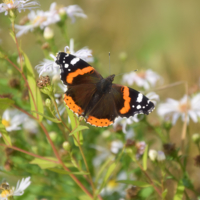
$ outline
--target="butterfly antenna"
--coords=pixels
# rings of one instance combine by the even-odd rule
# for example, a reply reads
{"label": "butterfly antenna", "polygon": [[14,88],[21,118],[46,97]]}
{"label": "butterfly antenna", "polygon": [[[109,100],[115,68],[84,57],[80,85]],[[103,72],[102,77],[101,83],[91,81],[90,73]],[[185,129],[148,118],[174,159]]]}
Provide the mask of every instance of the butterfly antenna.
{"label": "butterfly antenna", "polygon": [[[127,73],[122,73],[114,76],[117,76],[122,75]],[[138,69],[137,69],[132,72],[138,71]]]}
{"label": "butterfly antenna", "polygon": [[111,76],[111,72],[110,61],[110,51],[109,53],[109,73]]}

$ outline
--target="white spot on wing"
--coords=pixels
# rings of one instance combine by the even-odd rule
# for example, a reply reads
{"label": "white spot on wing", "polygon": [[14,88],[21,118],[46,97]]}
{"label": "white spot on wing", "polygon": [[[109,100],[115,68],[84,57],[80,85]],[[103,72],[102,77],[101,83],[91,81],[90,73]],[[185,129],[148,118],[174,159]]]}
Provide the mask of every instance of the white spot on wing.
{"label": "white spot on wing", "polygon": [[65,68],[68,68],[69,66],[69,64],[65,64]]}
{"label": "white spot on wing", "polygon": [[70,63],[73,65],[74,65],[80,60],[77,56],[76,58],[72,59]]}
{"label": "white spot on wing", "polygon": [[68,69],[68,71],[71,71],[71,69]]}
{"label": "white spot on wing", "polygon": [[136,101],[140,103],[141,101],[142,103],[143,95],[143,94],[139,93]]}
{"label": "white spot on wing", "polygon": [[133,108],[136,106],[132,105]]}
{"label": "white spot on wing", "polygon": [[137,109],[140,109],[141,107],[141,105],[139,105],[138,104]]}

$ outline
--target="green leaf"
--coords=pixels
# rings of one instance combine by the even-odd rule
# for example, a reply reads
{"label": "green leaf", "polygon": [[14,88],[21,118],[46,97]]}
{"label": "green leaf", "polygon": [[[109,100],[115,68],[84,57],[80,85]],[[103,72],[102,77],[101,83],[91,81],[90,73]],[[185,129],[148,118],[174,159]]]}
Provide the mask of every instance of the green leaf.
{"label": "green leaf", "polygon": [[80,200],[94,200],[92,198],[87,195],[84,194],[80,196],[77,198]]}
{"label": "green leaf", "polygon": [[37,113],[47,119],[53,122],[57,123],[61,123],[61,121],[55,118],[52,118],[39,112],[33,111],[30,112]]}
{"label": "green leaf", "polygon": [[11,139],[8,133],[5,128],[5,127],[1,122],[0,124],[0,132],[6,145],[11,146],[12,146]]}
{"label": "green leaf", "polygon": [[[26,74],[28,83],[33,95],[33,98],[31,95],[30,90],[29,93],[31,109],[32,110],[37,112],[38,111],[43,114],[44,112],[44,108],[40,91],[36,84],[36,78],[31,64],[29,60],[29,59],[25,53],[23,53],[24,58],[26,66]],[[43,117],[44,116],[39,115],[39,121],[42,121]],[[35,101],[37,108],[36,110],[34,102]],[[34,115],[36,118],[38,114],[34,114]],[[34,101],[33,99],[34,97]]]}
{"label": "green leaf", "polygon": [[138,195],[139,196],[143,198],[143,199],[147,199],[154,191],[155,190],[151,187],[146,187],[148,188],[144,188],[141,190],[140,191]]}
{"label": "green leaf", "polygon": [[[42,169],[52,168],[57,166],[60,164],[56,163],[46,160],[44,160],[40,158],[36,158],[34,159],[29,163],[32,164],[36,164]],[[57,161],[57,159],[53,157],[43,157],[53,161]]]}
{"label": "green leaf", "polygon": [[148,150],[148,145],[146,145],[145,150],[143,156],[143,170],[146,171],[147,169],[147,164]]}
{"label": "green leaf", "polygon": [[90,173],[81,171],[79,172],[69,172],[62,169],[54,168],[49,168],[48,170],[61,174],[69,174],[82,175],[87,175]]}
{"label": "green leaf", "polygon": [[166,196],[168,191],[169,190],[165,189],[162,194],[162,199],[165,199]]}
{"label": "green leaf", "polygon": [[[79,126],[79,121],[77,116],[66,106],[66,108],[68,115],[70,119],[71,125],[71,129],[73,130],[77,127]],[[77,140],[74,139],[74,142],[77,147],[78,146],[77,139],[82,146],[83,142],[83,137],[81,133],[82,132],[76,132],[74,135],[74,136],[76,139]]]}
{"label": "green leaf", "polygon": [[0,110],[5,110],[6,109],[15,103],[14,100],[7,98],[0,98]]}
{"label": "green leaf", "polygon": [[69,136],[73,135],[78,132],[82,130],[89,129],[87,126],[80,125],[68,135],[71,135]]}
{"label": "green leaf", "polygon": [[176,192],[174,197],[173,200],[182,200],[184,192],[185,187],[184,186],[182,181],[179,181],[178,185],[177,186]]}
{"label": "green leaf", "polygon": [[105,186],[108,181],[109,178],[115,169],[117,165],[115,164],[117,163],[112,163],[109,167],[107,171],[105,176],[104,177],[101,185],[99,189],[98,191],[97,189],[97,193],[94,195],[98,195]]}
{"label": "green leaf", "polygon": [[128,180],[118,180],[120,181],[116,181],[118,182],[126,184],[130,184],[138,187],[151,187],[151,185],[145,182],[140,181]]}

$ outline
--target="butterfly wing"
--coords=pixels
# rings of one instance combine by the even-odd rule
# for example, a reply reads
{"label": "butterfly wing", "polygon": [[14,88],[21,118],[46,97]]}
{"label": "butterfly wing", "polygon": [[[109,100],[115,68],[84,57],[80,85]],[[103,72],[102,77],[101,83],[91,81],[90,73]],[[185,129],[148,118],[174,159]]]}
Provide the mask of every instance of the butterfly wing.
{"label": "butterfly wing", "polygon": [[86,62],[79,58],[73,55],[67,53],[61,52],[59,52],[56,58],[56,63],[60,65],[60,71],[61,69],[60,76],[61,74],[61,79],[65,85],[70,86],[72,86],[82,84],[95,84],[100,80],[102,79],[102,76],[91,66]]}
{"label": "butterfly wing", "polygon": [[139,92],[133,89],[126,86],[119,85],[115,84],[113,84],[112,87],[112,92],[116,108],[120,117],[128,117],[126,118],[133,116],[137,114],[145,114],[147,115],[152,112],[155,107],[154,105],[146,96]]}
{"label": "butterfly wing", "polygon": [[96,83],[100,81],[102,77],[97,71],[86,62],[79,58],[70,54],[65,53],[63,52],[59,52],[56,58],[56,63],[60,65],[60,74],[63,84],[68,85],[67,90],[64,96],[64,100],[66,104],[71,110],[79,115],[84,115],[85,110],[89,103],[96,90]]}

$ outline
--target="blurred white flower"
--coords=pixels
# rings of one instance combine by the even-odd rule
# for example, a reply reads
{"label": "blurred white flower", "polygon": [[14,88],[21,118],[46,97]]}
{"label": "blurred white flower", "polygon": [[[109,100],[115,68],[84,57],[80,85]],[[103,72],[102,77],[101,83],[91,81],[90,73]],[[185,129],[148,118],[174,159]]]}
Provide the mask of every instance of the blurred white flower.
{"label": "blurred white flower", "polygon": [[75,17],[87,18],[87,15],[85,15],[82,9],[77,5],[71,5],[67,7],[63,7],[63,8],[66,12],[67,16],[71,18],[73,24],[75,21]]}
{"label": "blurred white flower", "polygon": [[34,120],[29,117],[28,117],[24,120],[23,125],[23,129],[32,134],[34,134],[38,133],[38,122],[37,124],[36,120]]}
{"label": "blurred white flower", "polygon": [[199,104],[200,100],[200,93],[192,97],[187,97],[186,95],[179,101],[169,98],[165,101],[167,102],[165,103],[160,104],[157,110],[158,114],[166,120],[170,120],[171,117],[172,123],[174,125],[176,123],[177,119],[181,116],[183,122],[185,119],[185,113],[188,112],[187,118],[187,122],[189,122],[190,117],[195,123],[198,122],[198,117],[200,117],[200,108]]}
{"label": "blurred white flower", "polygon": [[43,29],[51,24],[52,24],[56,23],[60,21],[60,17],[55,8],[56,5],[51,3],[50,10],[45,12],[41,10],[37,10],[35,13],[35,11],[31,11],[28,15],[28,17],[29,23],[25,25],[15,25],[15,28],[19,30],[17,34],[15,35],[18,37],[28,32],[29,31],[33,31],[35,28],[40,27],[40,29]]}
{"label": "blurred white flower", "polygon": [[157,156],[158,154],[156,150],[150,149],[148,154],[151,161],[155,161],[157,158]]}
{"label": "blurred white flower", "polygon": [[154,105],[156,105],[160,98],[159,99],[159,95],[154,92],[150,92],[145,95],[151,100],[152,103],[153,101]]}
{"label": "blurred white flower", "polygon": [[24,190],[31,184],[30,177],[28,177],[24,179],[24,177],[21,182],[19,180],[15,189],[15,187],[10,188],[9,184],[7,184],[7,187],[2,189],[1,193],[0,194],[0,200],[6,200],[10,199],[10,197],[16,196],[20,196],[24,194]]}
{"label": "blurred white flower", "polygon": [[122,126],[122,129],[123,133],[127,134],[125,133],[127,133],[126,126],[132,124],[133,122],[137,122],[140,120],[136,117],[138,116],[136,116],[127,118],[123,117],[125,118],[119,117],[115,120],[113,124],[113,129],[114,127],[115,131],[118,125]]}
{"label": "blurred white flower", "polygon": [[114,141],[112,141],[111,144],[110,150],[113,154],[117,154],[123,147],[123,145],[122,141],[118,140]]}
{"label": "blurred white flower", "polygon": [[15,130],[19,130],[22,128],[20,127],[19,127],[24,121],[27,117],[28,116],[23,113],[19,112],[18,110],[12,109],[9,109],[5,110],[2,116],[2,123],[5,127],[8,132],[15,131]]}
{"label": "blurred white flower", "polygon": [[61,9],[65,11],[67,16],[72,19],[72,22],[75,22],[75,17],[80,17],[84,18],[88,17],[84,14],[82,9],[77,5],[71,5],[67,7],[64,7],[58,8],[56,2],[53,2],[50,6],[50,7],[49,11],[47,11],[37,10],[36,12],[32,11],[28,14],[29,23],[26,25],[15,25],[16,29],[20,30],[19,31],[17,34],[17,38],[18,37],[28,32],[28,31],[32,31],[35,29],[33,28],[39,27],[42,29],[43,29],[51,24],[53,24],[57,23],[61,21],[61,16],[60,18],[59,10]]}
{"label": "blurred white flower", "polygon": [[[41,75],[44,76],[48,75],[51,76],[56,76],[60,74],[59,64],[58,66],[55,62],[56,58],[54,55],[50,54],[50,55],[53,59],[54,60],[45,59],[39,64],[35,67],[40,77]],[[93,58],[91,53],[93,51],[85,47],[81,49],[76,52],[74,50],[74,40],[72,39],[70,39],[70,46],[68,48],[70,52],[70,54],[74,55],[86,61],[87,62],[93,62]]]}
{"label": "blurred white flower", "polygon": [[150,88],[150,86],[155,86],[156,82],[162,78],[156,73],[151,70],[145,70],[147,71],[136,72],[132,72],[128,74],[123,75],[123,83],[127,83],[129,85],[133,85],[131,84],[135,83],[140,87],[144,87],[145,90],[146,88],[146,90]]}
{"label": "blurred white flower", "polygon": [[[127,172],[123,171],[119,173],[115,179],[110,179],[107,184],[105,188],[103,188],[100,194],[103,196],[105,196],[113,194],[114,192],[118,192],[120,195],[121,196],[125,196],[125,189],[126,185],[122,183],[117,182],[117,181],[122,180],[126,180],[128,178],[126,173]],[[129,178],[130,180],[130,177]]]}
{"label": "blurred white flower", "polygon": [[164,152],[160,151],[158,151],[157,154],[157,161],[160,162],[164,161],[166,158]]}
{"label": "blurred white flower", "polygon": [[24,10],[24,11],[28,9],[30,10],[35,8],[39,7],[40,4],[36,1],[30,0],[3,0],[3,3],[0,4],[0,13],[5,12],[5,15],[7,15],[9,10],[16,9],[20,12],[22,11],[20,10]]}

